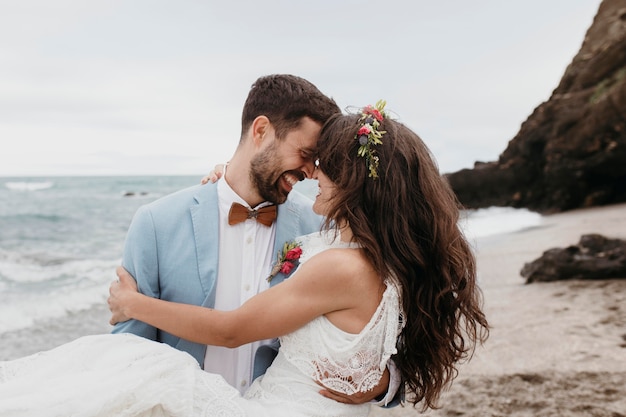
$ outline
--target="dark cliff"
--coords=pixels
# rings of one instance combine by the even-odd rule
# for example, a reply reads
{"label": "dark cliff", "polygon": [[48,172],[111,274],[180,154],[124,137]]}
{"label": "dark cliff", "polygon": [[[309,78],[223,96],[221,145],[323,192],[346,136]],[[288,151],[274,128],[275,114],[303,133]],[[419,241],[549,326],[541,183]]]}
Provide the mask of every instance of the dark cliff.
{"label": "dark cliff", "polygon": [[547,101],[538,106],[522,125],[519,131],[496,162],[476,163],[474,169],[467,169],[446,175],[462,204],[468,208],[495,206],[523,207],[540,212],[557,212],[583,207],[611,204],[626,201],[626,0],[603,0],[579,51],[567,68],[558,86]]}

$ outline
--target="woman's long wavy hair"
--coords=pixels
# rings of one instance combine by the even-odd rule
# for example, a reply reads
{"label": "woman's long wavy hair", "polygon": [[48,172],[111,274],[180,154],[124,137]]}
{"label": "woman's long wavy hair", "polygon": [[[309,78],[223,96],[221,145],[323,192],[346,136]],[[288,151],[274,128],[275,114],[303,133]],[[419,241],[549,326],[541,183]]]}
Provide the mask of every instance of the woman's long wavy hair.
{"label": "woman's long wavy hair", "polygon": [[319,167],[338,188],[324,226],[330,229],[347,221],[357,242],[382,277],[395,277],[402,288],[402,303],[406,323],[398,342],[398,351],[394,358],[402,376],[408,399],[416,406],[422,401],[422,409],[435,408],[442,390],[448,387],[457,374],[457,362],[470,358],[478,342],[483,343],[488,335],[488,324],[482,309],[482,294],[477,285],[475,257],[459,226],[460,204],[447,182],[440,174],[428,148],[414,132],[395,120],[385,119],[378,130],[385,130],[381,145],[373,146],[379,158],[378,178],[370,178],[366,159],[357,155],[359,143],[355,136],[360,126],[359,115],[335,115],[324,125],[318,145]]}

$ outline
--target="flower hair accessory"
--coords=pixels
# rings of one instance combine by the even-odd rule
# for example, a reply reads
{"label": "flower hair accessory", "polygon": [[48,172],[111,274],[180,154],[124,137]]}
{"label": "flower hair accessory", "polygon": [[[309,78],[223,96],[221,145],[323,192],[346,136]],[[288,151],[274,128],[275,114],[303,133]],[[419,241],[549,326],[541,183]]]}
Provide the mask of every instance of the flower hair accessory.
{"label": "flower hair accessory", "polygon": [[294,241],[288,241],[283,245],[283,249],[278,254],[277,259],[267,280],[269,283],[279,272],[288,275],[294,269],[299,259],[302,254],[301,243]]}
{"label": "flower hair accessory", "polygon": [[388,115],[384,109],[386,104],[386,100],[378,100],[374,106],[368,105],[361,110],[361,115],[359,122],[361,125],[356,135],[356,138],[360,145],[358,152],[358,156],[365,158],[369,171],[369,177],[378,178],[377,167],[378,169],[379,159],[373,146],[382,144],[381,138],[387,131],[379,130],[380,124]]}

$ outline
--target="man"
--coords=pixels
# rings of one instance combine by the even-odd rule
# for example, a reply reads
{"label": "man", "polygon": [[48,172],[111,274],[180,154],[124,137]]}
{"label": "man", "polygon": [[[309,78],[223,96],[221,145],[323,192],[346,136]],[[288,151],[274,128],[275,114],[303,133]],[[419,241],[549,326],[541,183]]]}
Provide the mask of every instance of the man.
{"label": "man", "polygon": [[[227,167],[223,180],[203,186],[190,187],[139,208],[129,228],[124,251],[123,266],[136,278],[140,292],[161,299],[225,310],[235,309],[255,294],[285,279],[282,273],[267,281],[278,252],[285,242],[297,236],[320,230],[321,218],[313,213],[310,200],[291,189],[297,182],[312,176],[317,141],[322,125],[331,115],[341,111],[333,100],[324,95],[310,82],[292,75],[272,75],[259,78],[253,85],[243,107],[240,143]],[[237,349],[200,345],[186,341],[137,321],[129,321],[115,326],[113,333],[129,332],[168,344],[191,354],[205,370],[220,374],[231,384],[243,392],[248,388],[253,378],[263,373],[274,357],[267,341],[245,345]],[[277,211],[276,221],[266,219],[267,212]],[[372,398],[360,398],[355,401],[366,401]],[[238,219],[229,218],[231,211]]]}

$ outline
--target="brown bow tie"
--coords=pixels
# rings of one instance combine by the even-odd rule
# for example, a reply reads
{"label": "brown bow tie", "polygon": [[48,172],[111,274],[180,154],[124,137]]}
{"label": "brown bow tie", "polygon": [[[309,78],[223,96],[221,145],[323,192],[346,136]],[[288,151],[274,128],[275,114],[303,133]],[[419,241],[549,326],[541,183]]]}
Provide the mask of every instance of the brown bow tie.
{"label": "brown bow tie", "polygon": [[234,225],[249,219],[253,219],[262,224],[269,227],[273,223],[276,218],[276,206],[272,205],[263,207],[257,210],[251,210],[238,203],[233,203],[230,209],[228,219],[229,225]]}

